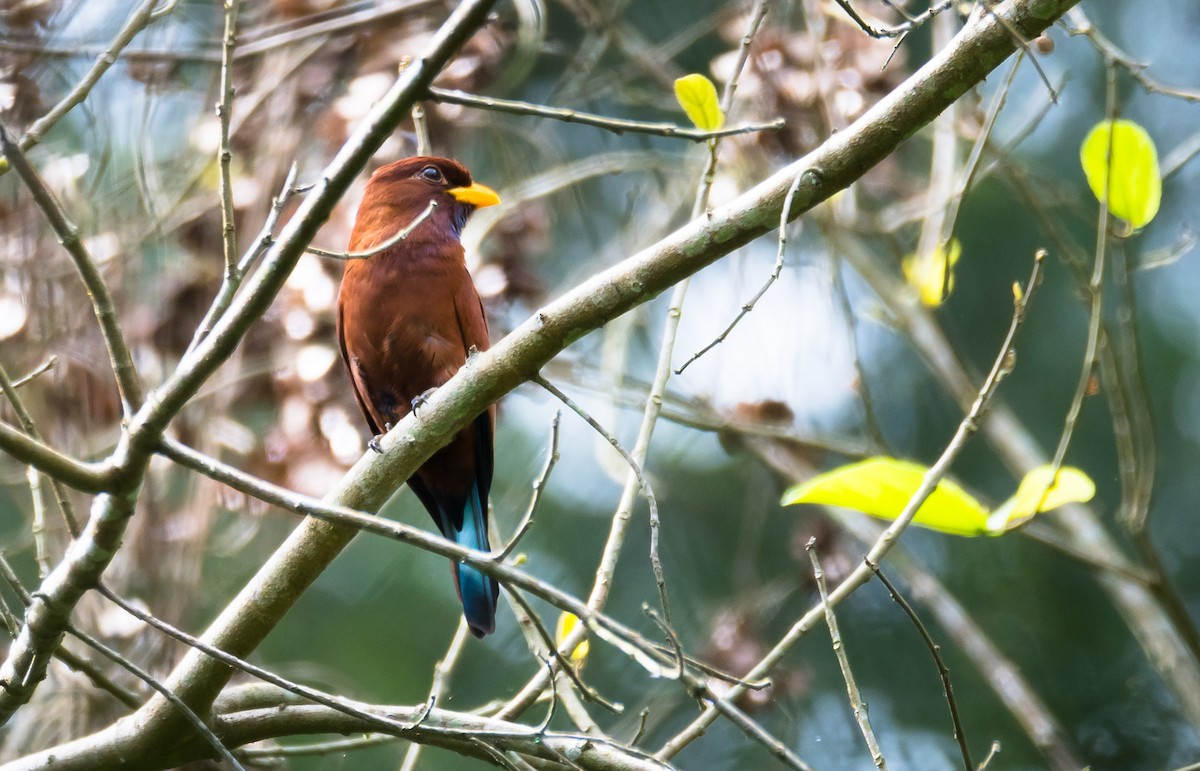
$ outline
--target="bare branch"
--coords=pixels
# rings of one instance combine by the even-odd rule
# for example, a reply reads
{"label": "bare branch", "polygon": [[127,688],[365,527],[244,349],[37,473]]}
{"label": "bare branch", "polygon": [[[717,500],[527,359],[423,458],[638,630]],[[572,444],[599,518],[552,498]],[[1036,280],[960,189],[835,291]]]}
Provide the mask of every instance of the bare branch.
{"label": "bare branch", "polygon": [[[1011,357],[1016,335],[1024,321],[1027,307],[1038,286],[1045,254],[1039,251],[1035,256],[1031,275],[1020,298],[1016,303],[1007,335],[988,375],[953,437],[939,458],[925,474],[920,485],[895,521],[886,528],[868,552],[865,562],[857,566],[830,595],[828,601],[823,601],[803,615],[761,661],[751,669],[745,678],[753,680],[766,676],[782,658],[785,653],[823,617],[826,604],[834,607],[868,581],[873,574],[867,563],[879,564],[911,522],[919,508],[934,490],[970,437],[978,431],[980,419],[989,405],[1000,382],[1011,370]],[[702,734],[717,717],[716,709],[708,709],[658,751],[657,757],[669,759]],[[735,698],[745,689],[735,685],[731,690],[730,698]]]}
{"label": "bare branch", "polygon": [[961,722],[949,675],[949,671],[941,656],[940,649],[915,611],[883,573],[877,564],[867,564],[888,591],[890,597],[904,612],[916,628],[930,652],[937,667],[943,690],[951,715],[955,739],[959,746],[963,761],[965,771],[974,771],[975,766],[972,760]]}
{"label": "bare branch", "polygon": [[226,280],[237,280],[237,243],[231,174],[232,154],[230,142],[231,115],[234,95],[233,74],[233,57],[237,46],[236,29],[240,0],[224,0],[224,25],[220,82],[219,88],[221,96],[216,108],[219,121],[218,163],[219,173],[219,191],[221,206],[222,242]]}
{"label": "bare branch", "polygon": [[836,619],[836,615],[830,601],[824,574],[815,548],[816,544],[815,538],[810,538],[805,547],[812,565],[814,579],[818,588],[827,626],[831,637],[832,647],[846,686],[851,707],[874,763],[880,771],[886,771],[886,763],[870,723],[866,705],[862,698],[851,669]]}
{"label": "bare branch", "polygon": [[[124,49],[141,30],[154,20],[155,16],[154,8],[159,0],[144,0],[130,16],[106,49],[98,54],[92,66],[76,86],[44,116],[35,122],[20,140],[19,144],[21,151],[27,151],[40,142],[46,133],[64,116],[84,100],[101,77],[118,59]],[[0,174],[8,169],[0,169]]]}
{"label": "bare branch", "polygon": [[[373,510],[436,449],[491,403],[534,373],[567,344],[775,226],[787,190],[798,173],[805,175],[788,216],[795,217],[856,179],[1009,55],[1015,44],[1005,28],[989,17],[972,24],[916,75],[811,154],[796,161],[750,191],[587,282],[551,304],[491,350],[476,357],[429,400],[418,420],[410,415],[383,439],[386,454],[361,460],[327,499],[353,509]],[[286,229],[269,269],[260,270],[247,290],[247,300],[226,316],[131,424],[131,456],[154,449],[163,426],[235,348],[242,329],[265,307],[335,197],[384,134],[384,120],[399,120],[411,105],[408,88],[427,85],[409,74],[437,68],[444,59],[424,60],[407,69],[398,85],[338,161]],[[309,521],[298,529],[204,636],[208,643],[237,652],[250,651],[353,535],[353,530]],[[211,701],[227,680],[225,667],[193,652],[186,657],[168,684],[191,706]],[[1036,35],[1073,1],[1011,0],[997,7],[997,13],[1026,36]],[[69,556],[65,572],[92,582],[108,560],[83,563],[96,555],[83,548]],[[172,726],[168,705],[156,699],[140,716],[144,737]],[[123,522],[102,517],[97,529],[106,546],[123,530]],[[453,19],[482,18],[485,6],[466,2]],[[59,607],[73,605],[72,593],[52,584],[50,597]],[[479,566],[508,581],[507,568],[478,556]],[[464,28],[438,38],[440,47],[461,40]],[[39,639],[52,638],[54,627],[39,626]],[[19,640],[13,651],[29,650],[30,641]]]}
{"label": "bare branch", "polygon": [[9,164],[23,181],[57,237],[72,260],[86,289],[108,350],[110,361],[122,401],[124,413],[128,418],[143,402],[142,387],[121,329],[113,299],[96,264],[84,245],[78,229],[66,216],[61,207],[20,148],[12,142],[4,127],[0,124],[0,148]]}
{"label": "bare branch", "polygon": [[73,488],[84,492],[93,493],[104,491],[110,487],[110,472],[106,465],[83,462],[57,451],[8,424],[0,421],[0,449],[16,460],[39,470]]}
{"label": "bare branch", "polygon": [[[953,0],[942,0],[932,5],[925,11],[920,14],[914,15],[903,14],[907,20],[903,23],[892,27],[873,27],[864,20],[847,0],[834,0],[858,26],[869,36],[876,39],[891,38],[901,38],[939,14],[953,7]],[[899,10],[898,6],[884,0],[887,5]]]}
{"label": "bare branch", "polygon": [[685,139],[695,142],[701,142],[716,138],[765,131],[778,131],[785,127],[785,121],[781,118],[767,122],[725,127],[712,131],[683,127],[672,123],[639,121],[616,118],[563,108],[535,104],[527,102],[475,95],[460,91],[431,87],[428,96],[436,102],[525,116],[547,118],[564,122],[597,127],[620,135],[627,132],[648,134]]}
{"label": "bare branch", "polygon": [[344,261],[366,259],[387,250],[407,239],[417,227],[432,215],[438,205],[436,200],[430,200],[425,209],[413,220],[394,235],[368,249],[356,252],[339,252],[331,251],[309,245],[305,249],[310,253],[323,257]]}
{"label": "bare branch", "polygon": [[[52,651],[65,632],[72,610],[86,591],[94,586],[119,549],[147,463],[168,423],[235,349],[250,326],[269,306],[315,232],[374,151],[384,142],[424,89],[473,31],[483,24],[494,0],[468,0],[458,6],[431,42],[425,55],[406,69],[325,170],[314,194],[308,197],[268,255],[265,267],[255,273],[242,295],[170,377],[130,420],[113,454],[112,492],[96,497],[85,532],[72,545],[61,563],[44,581],[26,615],[25,623],[0,667],[0,680],[8,686],[0,691],[0,723],[28,700],[43,677]],[[216,696],[224,682],[220,677],[209,681],[213,691],[195,702],[187,684],[169,686],[190,705],[203,707]],[[102,315],[101,324],[123,386],[121,361],[126,360],[113,349],[119,339],[111,334]],[[168,731],[177,717],[166,701],[150,704],[166,707],[162,715]],[[141,405],[140,392],[126,392],[127,403]],[[4,147],[11,163],[21,158],[10,143]],[[81,271],[93,267],[88,259],[80,264]],[[89,284],[89,290],[97,300],[99,289]],[[230,671],[221,664],[216,667],[228,677]],[[115,315],[107,323],[115,329]]]}
{"label": "bare branch", "polygon": [[504,560],[510,555],[533,524],[535,514],[552,471],[559,459],[559,430],[561,418],[561,409],[556,411],[550,422],[551,433],[546,461],[538,478],[534,481],[532,495],[525,513],[516,527],[512,536],[501,550],[492,553],[495,560]]}

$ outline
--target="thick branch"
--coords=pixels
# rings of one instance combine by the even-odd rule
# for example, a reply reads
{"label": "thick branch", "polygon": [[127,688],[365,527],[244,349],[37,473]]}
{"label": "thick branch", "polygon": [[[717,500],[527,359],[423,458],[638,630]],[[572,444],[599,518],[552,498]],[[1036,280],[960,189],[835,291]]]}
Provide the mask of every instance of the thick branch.
{"label": "thick branch", "polygon": [[[425,706],[396,707],[362,704],[363,711],[386,716],[393,725],[407,724],[415,727],[387,729],[387,733],[418,743],[446,748],[464,755],[491,759],[475,742],[481,740],[495,748],[517,754],[527,760],[550,760],[553,768],[564,768],[559,759],[568,756],[577,768],[604,771],[666,771],[673,767],[639,752],[596,737],[539,730],[522,724],[439,709],[427,711]],[[381,731],[379,724],[322,706],[289,704],[285,702],[245,709],[216,717],[213,731],[229,748],[277,737],[314,734],[356,734]],[[64,746],[59,751],[43,753],[20,760],[5,768],[33,771],[91,771],[98,768],[144,769],[175,766],[186,759],[162,753],[133,761],[120,753],[114,744],[90,753],[74,751],[89,739],[83,739]],[[138,723],[127,720],[122,727],[130,741],[137,735]]]}
{"label": "thick branch", "polygon": [[0,450],[22,463],[30,466],[71,487],[87,493],[95,493],[107,489],[109,476],[105,467],[95,464],[85,463],[55,450],[7,423],[0,422]]}
{"label": "thick branch", "polygon": [[[404,117],[419,96],[467,38],[482,24],[495,0],[469,0],[458,6],[431,43],[425,56],[409,66],[325,170],[314,192],[302,205],[267,256],[266,264],[243,289],[243,294],[218,321],[211,332],[182,362],[165,384],[154,392],[133,417],[112,455],[111,493],[97,497],[85,530],[36,593],[19,634],[0,669],[0,724],[28,700],[44,676],[50,655],[61,639],[73,610],[85,591],[94,586],[119,549],[147,463],[168,423],[235,349],[250,326],[270,305],[307,244],[361,169]],[[209,697],[188,703],[206,707],[223,683],[221,679]],[[233,646],[234,652],[252,650],[261,635],[249,646]],[[301,591],[311,579],[298,583]]]}
{"label": "thick branch", "polygon": [[[363,457],[325,500],[351,508],[375,511],[420,464],[490,404],[529,378],[568,344],[777,226],[787,191],[798,174],[803,176],[788,216],[793,219],[852,183],[987,75],[1015,49],[1010,28],[1026,38],[1036,37],[1076,0],[1009,0],[969,25],[950,46],[843,132],[728,204],[691,223],[613,268],[597,275],[548,306],[491,349],[475,357],[431,398],[418,417],[409,415],[383,439],[384,455]],[[205,641],[239,656],[251,652],[354,535],[351,529],[310,520],[296,530],[207,631]],[[283,281],[283,274],[258,278],[250,299],[222,322],[162,390],[158,402],[135,419],[134,432],[142,432],[148,449],[158,441],[153,429],[178,410],[237,344],[240,326],[263,309]],[[332,204],[330,189],[339,194],[349,182],[351,160],[365,162],[363,144],[343,151],[333,163],[319,193],[307,200],[302,215],[293,219],[276,249],[286,254],[288,269]],[[193,650],[180,664],[168,685],[191,706],[210,704],[229,677],[228,668]],[[157,698],[136,717],[143,730],[137,744],[144,748],[170,728],[171,706]],[[92,737],[93,746],[132,740],[115,729]],[[383,141],[379,121],[394,116],[390,111],[372,118],[369,137]],[[423,72],[424,61],[405,70],[405,84],[413,72]],[[404,99],[391,99],[396,111]],[[477,12],[486,2],[468,6]]]}
{"label": "thick branch", "polygon": [[[682,279],[777,226],[784,198],[797,174],[804,175],[789,215],[794,218],[853,182],[985,76],[1015,49],[1008,31],[989,14],[959,35],[951,46],[846,130],[711,215],[695,220],[654,245],[589,280],[546,307],[487,352],[480,353],[430,398],[418,417],[409,415],[383,439],[384,455],[363,457],[325,500],[349,508],[374,511],[432,454],[486,407],[537,373],[538,369],[574,340],[651,298]],[[297,530],[206,632],[205,641],[239,655],[249,652],[353,537],[353,530],[310,520]],[[195,652],[182,662],[172,679],[172,687],[185,698],[214,698],[229,673]],[[1035,36],[1073,3],[1020,0],[1000,6],[996,11],[1026,37]],[[221,337],[218,329],[209,340]]]}

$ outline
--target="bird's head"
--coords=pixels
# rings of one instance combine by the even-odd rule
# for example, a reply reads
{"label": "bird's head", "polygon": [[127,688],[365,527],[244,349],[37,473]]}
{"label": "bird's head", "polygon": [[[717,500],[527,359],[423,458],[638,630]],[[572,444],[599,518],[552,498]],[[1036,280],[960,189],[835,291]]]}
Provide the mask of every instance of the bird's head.
{"label": "bird's head", "polygon": [[475,209],[501,203],[495,190],[472,180],[470,173],[460,162],[445,158],[428,156],[414,156],[385,165],[374,172],[367,185],[359,216],[373,209],[375,214],[389,218],[393,229],[398,222],[416,220],[433,200],[438,205],[427,221],[414,231],[412,238],[418,240],[449,231],[455,238],[459,236],[469,216]]}

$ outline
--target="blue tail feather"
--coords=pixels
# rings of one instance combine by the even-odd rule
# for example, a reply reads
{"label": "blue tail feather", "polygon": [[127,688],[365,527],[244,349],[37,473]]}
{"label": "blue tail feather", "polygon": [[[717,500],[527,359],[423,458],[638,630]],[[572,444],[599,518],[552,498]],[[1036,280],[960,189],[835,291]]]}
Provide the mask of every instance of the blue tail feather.
{"label": "blue tail feather", "polygon": [[[495,612],[498,595],[498,587],[495,580],[473,567],[462,563],[456,565],[460,597],[467,622],[472,632],[479,638],[493,632],[495,624]],[[481,499],[477,485],[473,484],[465,505],[461,530],[455,533],[454,540],[461,545],[481,551],[490,551],[486,525],[486,505]]]}

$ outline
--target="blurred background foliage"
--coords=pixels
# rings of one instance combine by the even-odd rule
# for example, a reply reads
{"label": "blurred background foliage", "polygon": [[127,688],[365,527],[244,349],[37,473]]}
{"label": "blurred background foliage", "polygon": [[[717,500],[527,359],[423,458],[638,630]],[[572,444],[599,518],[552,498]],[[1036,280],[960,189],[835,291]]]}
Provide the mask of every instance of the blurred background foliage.
{"label": "blurred background foliage", "polygon": [[[894,312],[918,302],[899,271],[928,213],[930,130],[924,131],[850,190],[793,226],[784,273],[730,337],[673,380],[647,468],[662,508],[664,556],[680,636],[689,649],[735,673],[749,668],[817,597],[803,544],[813,536],[832,582],[854,566],[863,548],[815,508],[779,508],[778,495],[794,476],[878,451],[931,463],[963,415]],[[144,31],[84,103],[55,127],[31,155],[103,266],[144,380],[156,384],[173,368],[218,286],[222,269],[216,159],[221,6],[208,0],[184,0]],[[1056,445],[1083,358],[1087,305],[1045,227],[1048,219],[1087,256],[1095,244],[1096,208],[1078,164],[1078,144],[1105,112],[1105,68],[1094,46],[1055,27],[1036,58],[1059,99],[1056,105],[1028,58],[1021,64],[954,232],[963,245],[951,295],[931,313],[957,355],[976,374],[990,367],[1011,317],[1011,283],[1025,279],[1036,247],[1051,249],[1046,276],[1000,396],[1046,453]],[[426,107],[433,152],[461,159],[506,202],[476,216],[465,237],[496,340],[548,299],[685,223],[705,156],[704,146],[429,102]],[[1063,742],[1094,769],[1164,769],[1197,760],[1199,737],[1085,563],[1021,535],[965,540],[909,530],[903,542],[1023,673],[1064,729]],[[442,0],[273,0],[242,5],[233,112],[234,200],[241,248],[251,244],[293,161],[308,182],[448,11]],[[671,93],[673,78],[694,71],[727,78],[750,6],[717,0],[514,0],[468,44],[437,85],[636,119],[684,121]],[[362,454],[366,437],[337,356],[331,313],[341,266],[307,255],[240,351],[175,423],[176,437],[267,479],[319,497]],[[442,559],[380,539],[360,537],[268,639],[255,658],[278,672],[367,702],[421,703],[459,616]],[[1200,165],[1192,160],[1167,177],[1161,215],[1143,232],[1116,245],[1135,267],[1136,308],[1110,290],[1106,318],[1130,309],[1140,331],[1142,378],[1155,414],[1157,461],[1150,534],[1192,618],[1200,612],[1200,546],[1195,523],[1200,447],[1200,281],[1191,232]],[[931,24],[896,42],[869,39],[826,0],[775,1],[738,87],[732,122],[786,118],[786,129],[726,139],[712,201],[718,205],[850,123],[931,55]],[[102,455],[115,439],[120,407],[90,308],[61,248],[10,174],[0,179],[0,360],[15,378],[52,356],[55,364],[22,391],[48,441],[83,457]],[[196,632],[205,627],[296,521],[162,462],[155,467],[112,578],[157,614]],[[885,754],[894,768],[955,769],[959,762],[935,668],[911,624],[875,582],[839,607],[842,632]],[[79,0],[6,0],[0,10],[0,121],[23,131],[75,83],[124,20],[128,4]],[[575,594],[586,594],[626,472],[620,457],[570,413],[563,418],[561,456],[534,526],[520,547],[532,572]],[[786,658],[771,687],[742,703],[816,768],[869,767],[824,629],[816,629]],[[577,342],[545,372],[631,446],[656,357],[663,297]],[[1127,4],[1084,3],[1094,23],[1166,84],[1200,84],[1200,59],[1192,55],[1200,10],[1194,3],[1150,0]],[[528,385],[501,402],[493,508],[502,533],[515,525],[546,454],[553,399]],[[771,271],[777,243],[768,236],[706,270],[692,282],[675,356],[677,367],[720,332]],[[931,624],[947,656],[968,739],[980,759],[993,739],[1003,746],[995,767],[1029,769],[1051,766],[944,628]],[[631,736],[645,707],[649,747],[659,746],[697,713],[677,683],[648,683],[621,654],[594,643],[584,677],[627,710],[609,732]],[[512,694],[536,669],[515,622],[504,616],[494,637],[469,643],[442,706],[463,709]],[[9,755],[96,728],[120,713],[58,670],[5,735]],[[1108,402],[1097,394],[1087,399],[1067,459],[1099,483],[1094,507],[1118,542],[1129,541],[1115,515],[1121,496]],[[1146,93],[1123,71],[1118,78],[1120,113],[1146,126],[1164,156],[1197,143],[1195,102]],[[30,582],[37,576],[29,488],[17,463],[0,462],[0,544]],[[156,672],[165,672],[182,650],[95,601],[76,617]],[[644,518],[631,534],[609,608],[651,632],[640,605],[655,601]],[[756,769],[774,761],[721,722],[677,759],[682,768]],[[980,438],[954,466],[955,477],[992,504],[1012,494],[1017,480]],[[287,768],[395,769],[405,749],[398,742],[344,756],[287,760]],[[955,109],[961,162],[1009,65]],[[314,243],[337,250],[345,244],[362,187],[345,199]],[[421,507],[403,490],[384,513],[427,527]],[[848,254],[890,275],[893,295],[881,298]],[[414,152],[412,135],[399,132],[376,157],[379,164]],[[456,769],[478,764],[430,749],[420,767]],[[66,543],[62,526],[49,520],[51,564]],[[891,24],[901,19],[881,2],[854,5]]]}

